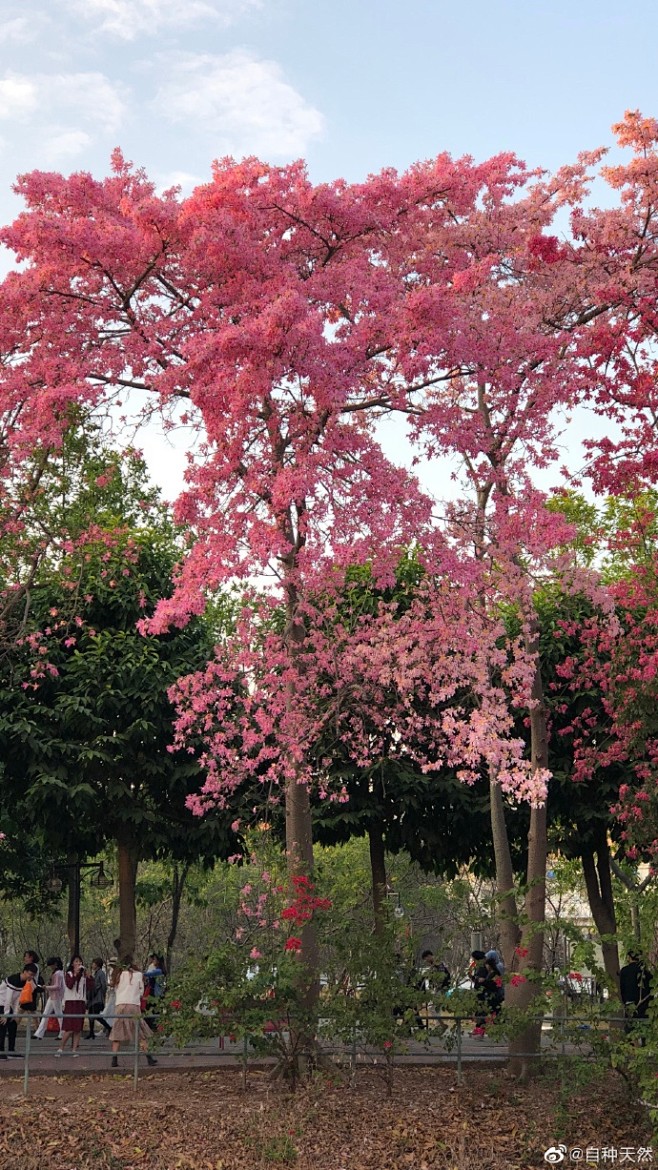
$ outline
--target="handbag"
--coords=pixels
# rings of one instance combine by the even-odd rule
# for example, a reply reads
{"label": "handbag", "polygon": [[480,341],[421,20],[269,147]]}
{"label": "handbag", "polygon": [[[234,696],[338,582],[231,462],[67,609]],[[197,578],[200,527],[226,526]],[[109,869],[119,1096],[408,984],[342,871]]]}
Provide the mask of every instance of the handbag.
{"label": "handbag", "polygon": [[28,1011],[34,1010],[35,1004],[35,989],[33,983],[29,980],[24,984],[20,993],[18,1002],[21,1009]]}
{"label": "handbag", "polygon": [[59,1035],[60,1027],[58,1017],[50,1015],[48,1018],[46,1026],[46,1034],[55,1034]]}

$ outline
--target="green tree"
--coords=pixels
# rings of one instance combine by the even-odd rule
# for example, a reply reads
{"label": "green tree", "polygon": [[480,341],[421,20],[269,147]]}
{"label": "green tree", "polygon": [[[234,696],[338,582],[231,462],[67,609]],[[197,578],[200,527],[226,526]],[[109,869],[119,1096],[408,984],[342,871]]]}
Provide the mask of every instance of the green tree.
{"label": "green tree", "polygon": [[143,636],[136,625],[172,587],[172,574],[181,549],[167,515],[146,483],[144,465],[134,456],[126,460],[102,449],[92,438],[72,472],[70,465],[32,518],[35,528],[62,521],[69,538],[57,553],[43,561],[30,594],[29,629],[5,664],[0,699],[0,751],[4,764],[0,802],[3,819],[21,823],[22,835],[41,843],[43,859],[55,858],[70,864],[112,842],[117,848],[120,901],[120,932],[123,950],[132,951],[135,943],[135,881],[139,859],[168,857],[183,864],[195,858],[208,861],[239,851],[239,842],[229,826],[235,815],[230,810],[197,819],[185,806],[186,795],[198,789],[201,775],[196,755],[171,754],[173,709],[167,692],[177,678],[205,664],[218,631],[206,617],[193,618],[186,627],[161,636]]}

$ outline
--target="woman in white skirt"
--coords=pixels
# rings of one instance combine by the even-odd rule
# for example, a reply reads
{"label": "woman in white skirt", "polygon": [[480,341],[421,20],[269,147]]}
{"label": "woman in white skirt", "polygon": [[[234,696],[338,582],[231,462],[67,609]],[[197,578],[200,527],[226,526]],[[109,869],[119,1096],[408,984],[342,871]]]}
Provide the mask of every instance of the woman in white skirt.
{"label": "woman in white skirt", "polygon": [[141,1002],[144,996],[145,985],[141,970],[134,965],[132,955],[126,955],[121,964],[117,964],[112,973],[111,985],[115,990],[116,995],[115,1008],[115,1018],[110,1035],[112,1050],[112,1067],[118,1067],[118,1052],[121,1043],[127,1043],[134,1047],[136,1020],[138,1020],[139,1045],[141,1051],[145,1053],[148,1065],[154,1065],[158,1062],[147,1050],[152,1031],[141,1017]]}
{"label": "woman in white skirt", "polygon": [[65,985],[62,959],[58,956],[48,958],[46,965],[52,969],[50,979],[44,988],[48,994],[41,1021],[34,1035],[36,1039],[43,1039],[46,1032],[49,1017],[53,1016],[58,1019],[59,1027],[59,1037],[61,1041],[63,1026],[63,1004]]}

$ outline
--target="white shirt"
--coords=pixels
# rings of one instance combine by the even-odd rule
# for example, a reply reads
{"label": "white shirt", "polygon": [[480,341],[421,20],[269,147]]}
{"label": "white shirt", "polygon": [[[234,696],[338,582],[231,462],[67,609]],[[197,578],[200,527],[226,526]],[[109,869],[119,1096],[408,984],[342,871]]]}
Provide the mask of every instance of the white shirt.
{"label": "white shirt", "polygon": [[[84,1001],[86,1004],[86,975],[83,973],[77,982],[74,981],[73,986],[69,987],[66,983],[66,976],[64,980],[64,1002],[79,1001]],[[68,978],[73,978],[72,973],[67,972]]]}
{"label": "white shirt", "polygon": [[5,1015],[17,1014],[18,1009],[18,1003],[21,992],[21,988],[15,989],[4,980],[0,984],[0,1005],[4,1010]]}
{"label": "white shirt", "polygon": [[144,981],[142,973],[138,971],[128,970],[123,970],[116,986],[116,1004],[117,1008],[122,1005],[140,1006],[140,1001],[144,993]]}

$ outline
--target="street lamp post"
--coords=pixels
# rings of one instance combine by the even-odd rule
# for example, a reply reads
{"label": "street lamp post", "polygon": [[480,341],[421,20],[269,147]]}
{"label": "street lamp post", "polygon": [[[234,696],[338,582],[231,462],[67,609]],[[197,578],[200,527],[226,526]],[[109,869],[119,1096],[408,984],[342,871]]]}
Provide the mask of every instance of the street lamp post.
{"label": "street lamp post", "polygon": [[68,918],[68,933],[72,954],[77,954],[80,950],[80,906],[82,871],[94,873],[90,880],[90,884],[99,889],[105,889],[113,885],[113,879],[105,873],[103,861],[91,863],[83,863],[76,858],[63,865],[54,867],[52,876],[48,880],[46,884],[50,892],[57,893],[61,891],[62,882],[56,873],[63,872],[68,874],[69,899]]}

